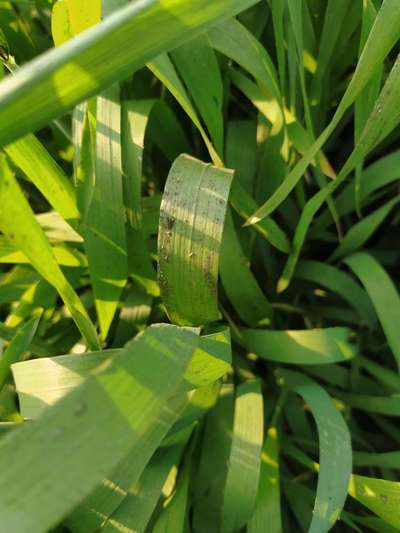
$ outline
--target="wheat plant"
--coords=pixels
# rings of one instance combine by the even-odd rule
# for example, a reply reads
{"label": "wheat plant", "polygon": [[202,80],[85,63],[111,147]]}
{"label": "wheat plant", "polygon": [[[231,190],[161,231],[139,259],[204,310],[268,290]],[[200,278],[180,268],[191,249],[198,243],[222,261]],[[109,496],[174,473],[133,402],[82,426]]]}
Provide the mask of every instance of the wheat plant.
{"label": "wheat plant", "polygon": [[394,532],[400,530],[400,389],[399,206],[400,152],[400,0],[22,0],[0,2],[0,533],[257,533]]}

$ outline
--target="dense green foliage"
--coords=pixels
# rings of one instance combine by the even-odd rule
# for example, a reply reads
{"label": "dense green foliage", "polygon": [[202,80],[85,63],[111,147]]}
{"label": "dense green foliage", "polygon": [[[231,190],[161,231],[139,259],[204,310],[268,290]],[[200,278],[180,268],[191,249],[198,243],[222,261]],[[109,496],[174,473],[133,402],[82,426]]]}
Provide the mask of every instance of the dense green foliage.
{"label": "dense green foliage", "polygon": [[5,533],[90,532],[197,533],[256,533],[349,531],[388,533],[400,530],[400,324],[398,215],[400,167],[400,4],[399,0],[23,0],[0,2],[0,531]]}

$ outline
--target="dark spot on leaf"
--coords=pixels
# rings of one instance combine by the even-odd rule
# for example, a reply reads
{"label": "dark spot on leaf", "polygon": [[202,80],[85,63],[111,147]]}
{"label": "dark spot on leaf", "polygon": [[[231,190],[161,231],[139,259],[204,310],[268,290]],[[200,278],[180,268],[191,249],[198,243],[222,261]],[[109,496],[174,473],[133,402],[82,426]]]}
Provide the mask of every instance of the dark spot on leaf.
{"label": "dark spot on leaf", "polygon": [[85,401],[81,401],[75,406],[74,411],[75,416],[79,417],[83,415],[87,409],[87,405]]}
{"label": "dark spot on leaf", "polygon": [[167,216],[166,221],[166,226],[168,230],[172,230],[174,226],[175,222],[175,219],[173,217]]}
{"label": "dark spot on leaf", "polygon": [[208,288],[213,291],[214,290],[216,285],[215,282],[214,276],[208,271],[207,270],[204,274],[205,281]]}

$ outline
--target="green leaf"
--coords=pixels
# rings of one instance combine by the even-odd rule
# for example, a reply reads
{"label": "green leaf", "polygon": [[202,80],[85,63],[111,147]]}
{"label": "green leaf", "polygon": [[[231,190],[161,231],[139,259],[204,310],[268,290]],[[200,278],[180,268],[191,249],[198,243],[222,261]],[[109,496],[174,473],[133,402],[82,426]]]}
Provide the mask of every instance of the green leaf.
{"label": "green leaf", "polygon": [[148,67],[153,73],[166,87],[180,104],[198,130],[206,146],[211,158],[215,165],[222,166],[222,162],[213,145],[202,125],[186,91],[178,75],[172,62],[167,54],[162,54],[156,58],[151,62],[147,64]]}
{"label": "green leaf", "polygon": [[317,68],[313,78],[312,93],[313,99],[319,102],[323,78],[328,79],[325,72],[329,70],[332,63],[332,59],[342,26],[350,4],[349,0],[328,0],[324,18],[323,26],[320,38],[320,44],[317,59]]}
{"label": "green leaf", "polygon": [[28,258],[32,265],[49,283],[55,287],[62,298],[90,348],[95,349],[99,346],[95,330],[79,298],[65,278],[57,263],[53,250],[36,220],[30,207],[8,165],[5,156],[0,154],[0,172],[2,176],[0,183],[0,203],[2,207],[0,214],[0,228],[8,239]]}
{"label": "green leaf", "polygon": [[361,467],[366,467],[373,466],[383,468],[387,468],[400,469],[400,451],[394,451],[392,452],[381,453],[361,452],[353,452],[353,458],[354,466]]}
{"label": "green leaf", "polygon": [[263,428],[264,424],[263,401],[260,382],[256,379],[242,384],[237,387],[235,402],[232,441],[228,469],[224,493],[222,516],[222,531],[227,533],[239,531],[250,519],[255,506],[258,487],[261,463],[261,453],[263,441]]}
{"label": "green leaf", "polygon": [[[44,413],[35,424],[29,424],[1,439],[0,446],[1,477],[0,518],[8,531],[29,530],[33,533],[45,531],[54,525],[89,493],[105,474],[115,468],[135,444],[141,443],[146,431],[160,414],[166,399],[173,395],[181,380],[186,366],[197,344],[197,338],[194,332],[165,325],[150,327],[125,348],[121,353],[102,365],[102,369]],[[37,479],[43,484],[53,487],[51,491],[37,491]],[[14,455],[15,461],[9,462],[10,453]],[[154,374],[155,366],[160,371]],[[167,373],[169,380],[163,379]],[[43,497],[47,503],[43,506]]]}
{"label": "green leaf", "polygon": [[[236,233],[231,213],[228,211],[226,219],[221,248],[220,267],[220,272],[221,282],[228,297],[236,311],[243,321],[251,326],[256,326],[260,324],[268,324],[272,316],[272,307],[264,294],[261,290],[248,265],[248,260],[242,249]],[[236,268],[231,268],[234,263]]]}
{"label": "green leaf", "polygon": [[143,217],[141,195],[143,168],[143,156],[145,136],[151,114],[157,104],[157,100],[137,100],[133,101],[123,101],[122,106],[122,127],[123,137],[122,150],[124,174],[124,198],[127,222],[126,228],[127,238],[129,274],[151,295],[157,297],[160,293],[156,278],[156,274],[150,258],[143,226]]}
{"label": "green leaf", "polygon": [[[40,340],[41,339],[32,339],[30,346],[30,351],[34,354],[40,357],[47,357],[51,356],[55,354],[57,350],[56,346],[50,344]],[[18,329],[10,327],[0,322],[0,336],[2,339],[11,341],[18,331]]]}
{"label": "green leaf", "polygon": [[177,467],[183,448],[186,443],[186,438],[183,438],[181,442],[172,446],[159,448],[150,461],[137,483],[127,495],[124,500],[101,529],[103,533],[111,533],[119,531],[123,528],[140,533],[144,532],[159,499],[162,493],[162,489],[168,475],[172,468]]}
{"label": "green leaf", "polygon": [[397,395],[389,396],[373,396],[365,394],[354,394],[344,393],[340,391],[335,391],[335,396],[336,396],[348,405],[354,408],[373,413],[377,413],[389,416],[400,416],[400,399]]}
{"label": "green leaf", "polygon": [[[157,76],[173,95],[191,119],[201,135],[213,162],[217,166],[222,166],[222,162],[201,124],[194,108],[168,57],[163,54],[147,65],[153,73]],[[254,53],[252,46],[252,37],[238,21],[231,20],[222,26],[229,34],[231,39],[234,32],[239,33],[240,37],[239,47],[234,46],[231,51],[229,47],[220,50],[236,59],[236,51],[239,55],[239,61],[245,62],[248,56],[252,57]],[[267,219],[258,224],[255,228],[259,233],[281,251],[287,252],[289,248],[289,243],[285,234],[277,224],[271,219]],[[254,209],[256,205],[253,199],[240,185],[235,179],[232,186],[230,201],[235,209],[243,218],[247,218]],[[256,54],[256,64],[255,71],[265,81],[264,65],[262,61],[258,63],[259,59]],[[219,51],[219,46],[216,41],[216,34],[210,34],[209,38],[212,45]],[[240,54],[242,45],[246,51],[243,59]],[[219,30],[223,28],[219,26]]]}
{"label": "green leaf", "polygon": [[224,488],[228,469],[228,461],[231,447],[234,399],[232,385],[226,384],[222,386],[220,398],[215,408],[206,416],[204,434],[200,454],[199,464],[194,481],[194,497],[196,504],[194,508],[193,521],[195,530],[216,533],[221,532],[221,523]]}
{"label": "green leaf", "polygon": [[[400,152],[394,152],[381,158],[370,165],[363,170],[359,179],[359,200],[360,206],[366,205],[374,199],[373,193],[379,189],[400,179],[399,165]],[[335,198],[335,203],[338,213],[343,216],[355,210],[355,184],[352,179]],[[317,233],[331,221],[331,217],[329,213],[323,212],[315,221],[312,231]]]}
{"label": "green leaf", "polygon": [[299,373],[282,369],[279,373],[279,382],[284,386],[302,396],[310,408],[314,417],[318,431],[320,451],[320,464],[316,497],[311,524],[309,529],[309,533],[319,533],[329,531],[335,523],[339,517],[345,502],[352,469],[352,452],[350,435],[346,423],[329,396],[322,387],[309,378]]}
{"label": "green leaf", "polygon": [[373,516],[360,516],[350,515],[354,520],[362,526],[365,526],[370,529],[379,533],[395,533],[399,530],[391,526],[385,522],[383,520]]}
{"label": "green leaf", "polygon": [[[399,516],[396,504],[400,487],[400,483],[357,475],[351,475],[348,487],[348,493],[354,498],[380,516],[388,523],[393,525],[398,528],[399,521]],[[320,471],[320,465],[314,462],[305,454],[294,446],[290,445],[284,450],[291,456],[311,470],[316,471]],[[396,505],[396,510],[392,507]]]}
{"label": "green leaf", "polygon": [[[356,144],[360,136],[370,114],[372,112],[375,101],[379,93],[383,71],[383,64],[376,72],[355,101],[354,116],[354,136]],[[376,15],[376,10],[373,4],[372,0],[366,0],[363,4],[362,22],[360,44],[360,55],[373,25]],[[360,212],[360,197],[362,166],[361,162],[356,169],[355,184],[355,202],[358,212]]]}
{"label": "green leaf", "polygon": [[277,292],[283,292],[288,286],[291,280],[306,237],[307,232],[315,215],[322,205],[339,186],[354,168],[361,163],[366,154],[371,150],[389,134],[400,121],[400,114],[396,105],[397,100],[400,95],[400,53],[374,106],[373,111],[369,117],[359,141],[345,163],[336,179],[313,196],[305,205],[294,236],[292,249],[285,266],[277,287]]}
{"label": "green leaf", "polygon": [[260,476],[256,503],[253,515],[247,527],[248,533],[263,533],[265,530],[265,525],[268,524],[268,530],[272,533],[282,533],[280,494],[279,453],[278,432],[276,426],[272,425],[268,430],[261,455],[261,463]]}
{"label": "green leaf", "polygon": [[368,371],[372,376],[391,389],[395,391],[400,392],[400,377],[397,373],[378,364],[372,360],[368,359],[364,357],[360,357],[358,361],[362,368]]}
{"label": "green leaf", "polygon": [[277,80],[277,75],[271,59],[267,51],[253,35],[238,21],[232,18],[227,20],[211,29],[208,33],[209,38],[212,46],[221,53],[229,57],[253,75],[270,97],[271,112],[275,113],[275,120],[274,129],[279,130],[282,124],[281,96]]}
{"label": "green leaf", "polygon": [[226,209],[232,176],[232,171],[218,168],[205,164],[189,156],[183,155],[176,160],[171,168],[165,187],[161,207],[158,243],[159,263],[159,280],[162,297],[171,320],[179,324],[198,325],[218,320],[217,285],[219,255]]}
{"label": "green leaf", "polygon": [[102,4],[101,0],[88,0],[84,2],[79,2],[79,0],[57,0],[53,6],[51,22],[52,28],[52,33],[55,45],[59,46],[71,38],[77,35],[83,31],[98,23],[101,19],[102,11]]}
{"label": "green leaf", "polygon": [[76,201],[75,192],[71,183],[57,164],[37,138],[34,135],[30,134],[5,147],[5,151],[16,166],[18,166],[40,191],[48,201],[53,208],[66,220],[79,218],[79,212],[77,208]]}
{"label": "green leaf", "polygon": [[199,422],[216,403],[218,399],[221,387],[221,381],[213,381],[206,385],[191,391],[189,395],[189,400],[182,414],[171,429],[170,434],[172,432],[171,439],[175,433],[193,426],[194,423]]}
{"label": "green leaf", "polygon": [[[288,253],[290,249],[290,241],[285,233],[272,218],[265,218],[253,227],[254,229],[273,246],[283,253]],[[245,220],[256,204],[254,200],[241,185],[238,180],[234,179],[232,185],[230,195],[230,202],[235,211]]]}
{"label": "green leaf", "polygon": [[223,89],[221,76],[215,53],[210,44],[206,35],[202,35],[173,50],[171,54],[174,63],[189,92],[190,93],[197,108],[206,125],[218,153],[223,154],[223,132],[222,107]]}
{"label": "green leaf", "polygon": [[7,324],[12,327],[18,326],[25,320],[33,316],[40,316],[45,309],[46,320],[50,313],[52,313],[56,302],[57,296],[55,289],[44,280],[41,280],[33,283],[24,293],[18,303],[7,318]]}
{"label": "green leaf", "polygon": [[229,168],[235,168],[235,180],[239,181],[243,188],[251,195],[254,189],[254,185],[257,163],[257,145],[256,141],[257,131],[257,125],[255,121],[249,120],[233,120],[228,123],[226,143],[226,163]]}
{"label": "green leaf", "polygon": [[40,316],[30,319],[20,328],[12,339],[8,347],[0,357],[0,390],[1,390],[10,373],[10,368],[12,364],[17,362],[24,354],[24,353],[28,348],[36,332],[38,324],[39,324]]}
{"label": "green leaf", "polygon": [[359,252],[343,260],[354,272],[361,281],[371,299],[385,334],[398,366],[400,369],[400,339],[398,333],[398,325],[400,318],[400,302],[399,295],[395,286],[386,272],[374,258],[365,252]]}
{"label": "green leaf", "polygon": [[285,47],[284,24],[285,4],[284,0],[271,0],[271,7],[273,26],[275,41],[277,49],[277,61],[278,65],[280,86],[282,94],[285,94],[286,78],[286,68]]}
{"label": "green leaf", "polygon": [[83,238],[55,211],[47,211],[49,212],[36,214],[36,219],[44,230],[47,237],[52,241],[63,241],[77,243],[83,242]]}
{"label": "green leaf", "polygon": [[168,500],[165,503],[160,515],[157,520],[152,529],[153,533],[185,533],[188,508],[190,469],[190,465],[191,453],[189,452],[185,458],[184,464],[181,468],[174,492]]}
{"label": "green leaf", "polygon": [[400,494],[400,483],[396,482],[356,475],[352,477],[349,487],[349,494],[358,501],[382,518],[389,524],[398,529],[400,528],[400,510],[398,505]]}
{"label": "green leaf", "polygon": [[[20,403],[21,414],[27,419],[36,419],[46,407],[55,403],[73,389],[79,386],[108,360],[122,353],[122,348],[89,353],[64,355],[55,357],[35,359],[13,365],[12,370]],[[205,386],[217,380],[223,376],[230,370],[231,358],[231,353],[229,329],[225,328],[220,331],[202,336],[185,373],[181,390],[186,391]]]}
{"label": "green leaf", "polygon": [[353,333],[350,329],[341,327],[331,327],[333,328],[302,330],[289,330],[285,331],[242,329],[241,331],[244,342],[248,350],[257,354],[260,358],[288,364],[327,364],[345,361],[355,357],[357,353],[356,347],[350,343]]}
{"label": "green leaf", "polygon": [[[0,121],[2,125],[0,137],[0,146],[9,143],[31,131],[37,129],[52,119],[63,114],[76,104],[116,81],[128,77],[131,72],[141,67],[160,53],[178,46],[187,40],[195,37],[223,19],[229,18],[253,4],[255,0],[233,0],[228,4],[223,0],[217,0],[211,3],[204,0],[195,0],[189,4],[184,0],[174,1],[168,0],[160,4],[152,0],[145,0],[128,4],[99,24],[64,44],[55,50],[50,51],[19,70],[12,78],[4,80],[0,87]],[[24,120],[16,122],[15,117],[24,114]]]}
{"label": "green leaf", "polygon": [[[400,6],[396,0],[384,0],[376,18],[353,76],[341,101],[331,121],[300,161],[295,166],[275,193],[248,219],[248,224],[254,224],[263,218],[271,214],[286,198],[301,178],[313,159],[333,132],[347,110],[353,103],[399,38]],[[388,124],[392,124],[397,118],[397,113],[392,112],[392,116]],[[387,132],[382,130],[379,135],[382,139]],[[396,90],[389,98],[396,98]]]}
{"label": "green leaf", "polygon": [[399,203],[400,197],[395,197],[390,200],[366,217],[351,227],[350,229],[329,259],[332,261],[336,261],[358,250],[372,235],[388,215],[394,206]]}
{"label": "green leaf", "polygon": [[315,283],[341,296],[350,306],[354,308],[365,323],[373,330],[376,323],[376,314],[368,296],[362,288],[347,274],[336,267],[320,261],[302,260],[297,265],[294,277]]}
{"label": "green leaf", "polygon": [[[87,266],[87,260],[85,256],[78,251],[62,245],[54,245],[52,249],[57,263],[61,266],[76,267],[82,267]],[[10,241],[3,237],[0,237],[0,263],[7,263],[22,264],[31,262],[25,254],[17,250]]]}
{"label": "green leaf", "polygon": [[105,91],[97,98],[95,180],[90,195],[90,199],[82,226],[88,258],[90,272],[95,298],[95,302],[102,339],[106,338],[127,278],[127,259],[123,195],[121,141],[121,114],[119,86],[115,85]]}
{"label": "green leaf", "polygon": [[66,522],[69,528],[78,533],[87,533],[94,532],[106,524],[108,519],[134,489],[145,467],[168,432],[182,414],[188,400],[186,395],[179,394],[164,403],[157,419],[153,420],[143,435],[141,439],[131,446],[127,454],[110,475],[109,475],[85,498],[80,503],[68,517]]}

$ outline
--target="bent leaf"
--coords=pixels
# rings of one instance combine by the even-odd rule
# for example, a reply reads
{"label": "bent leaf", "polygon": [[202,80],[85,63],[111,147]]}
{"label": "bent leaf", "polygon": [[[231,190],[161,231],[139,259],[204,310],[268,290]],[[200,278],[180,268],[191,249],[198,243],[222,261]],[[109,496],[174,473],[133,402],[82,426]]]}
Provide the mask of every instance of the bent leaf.
{"label": "bent leaf", "polygon": [[159,281],[161,294],[169,316],[173,322],[184,325],[200,325],[217,320],[220,315],[218,310],[217,295],[218,263],[224,222],[233,171],[212,167],[186,155],[180,155],[172,166],[166,183],[161,205],[158,243],[159,265]]}

